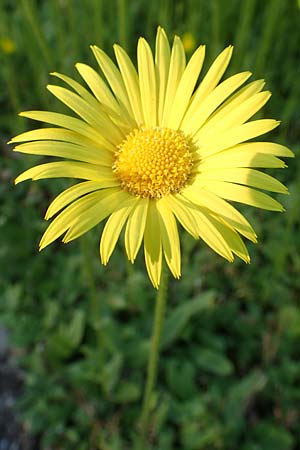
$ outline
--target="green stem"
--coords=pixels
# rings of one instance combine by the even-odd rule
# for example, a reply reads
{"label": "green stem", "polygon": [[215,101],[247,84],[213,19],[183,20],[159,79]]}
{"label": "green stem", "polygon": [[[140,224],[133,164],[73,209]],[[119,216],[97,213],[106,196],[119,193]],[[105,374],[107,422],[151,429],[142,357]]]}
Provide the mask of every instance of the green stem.
{"label": "green stem", "polygon": [[101,0],[94,0],[93,5],[94,26],[94,40],[97,45],[101,47],[103,47],[103,32],[104,26],[103,13],[104,9],[103,6],[103,1]]}
{"label": "green stem", "polygon": [[282,20],[282,8],[285,3],[280,0],[269,0],[265,9],[265,15],[264,22],[265,24],[256,55],[255,60],[255,73],[257,77],[264,73],[269,53],[272,48],[273,43],[276,38],[277,29],[279,21]]}
{"label": "green stem", "polygon": [[55,24],[56,43],[55,48],[57,52],[57,62],[59,66],[58,69],[61,70],[65,70],[64,61],[66,52],[65,43],[65,28],[63,8],[62,7],[59,0],[53,0],[51,4],[52,8],[53,20],[53,24]]}
{"label": "green stem", "polygon": [[162,274],[161,283],[157,294],[153,329],[150,352],[148,361],[147,374],[141,418],[142,437],[145,439],[147,433],[151,404],[151,398],[155,386],[157,375],[158,364],[160,345],[160,340],[162,327],[164,316],[167,295],[168,277],[166,268],[163,267]]}
{"label": "green stem", "polygon": [[39,20],[37,16],[37,8],[34,7],[30,0],[21,0],[22,7],[30,29],[34,37],[34,39],[39,47],[42,54],[49,68],[53,69],[54,65],[50,49],[47,43],[41,28]]}
{"label": "green stem", "polygon": [[128,26],[127,21],[128,23],[127,17],[128,15],[127,10],[128,12],[128,7],[127,0],[118,0],[118,23],[119,39],[120,43],[124,48],[128,49],[127,35],[128,33]]}
{"label": "green stem", "polygon": [[256,0],[245,0],[241,6],[241,11],[235,34],[234,43],[236,47],[235,61],[236,67],[245,66],[247,65],[247,61],[245,59],[247,45],[251,38],[251,34],[252,20],[254,15],[256,4]]}
{"label": "green stem", "polygon": [[159,4],[158,15],[159,19],[158,23],[162,26],[167,29],[170,29],[170,18],[172,17],[171,12],[171,6],[169,0],[162,0]]}
{"label": "green stem", "polygon": [[[18,113],[20,110],[20,102],[18,85],[15,73],[14,59],[13,55],[7,54],[0,58],[0,63],[2,70],[1,74],[6,84],[7,90],[7,94],[11,104],[12,110],[14,113]],[[2,2],[0,4],[0,36],[11,36],[11,31],[9,27],[10,20],[6,10]],[[17,129],[17,133],[18,132],[22,131]]]}
{"label": "green stem", "polygon": [[219,0],[213,0],[212,5],[212,12],[211,16],[212,20],[212,47],[215,55],[219,52],[220,48],[220,39],[221,17],[221,6]]}
{"label": "green stem", "polygon": [[2,74],[6,84],[8,96],[14,113],[18,113],[20,110],[20,104],[18,94],[18,88],[15,76],[14,68],[10,56],[12,55],[7,55],[5,60],[1,58],[0,62],[2,69]]}

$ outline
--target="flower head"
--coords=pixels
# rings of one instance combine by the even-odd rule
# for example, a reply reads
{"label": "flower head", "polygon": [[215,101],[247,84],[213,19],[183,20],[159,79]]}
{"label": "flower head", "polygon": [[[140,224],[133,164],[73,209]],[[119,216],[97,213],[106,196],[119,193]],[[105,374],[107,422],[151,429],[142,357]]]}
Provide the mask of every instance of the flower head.
{"label": "flower head", "polygon": [[188,53],[194,50],[196,46],[196,42],[195,38],[193,34],[189,32],[185,32],[182,36],[182,41],[185,51]]}
{"label": "flower head", "polygon": [[16,46],[14,41],[8,37],[4,37],[0,38],[0,48],[1,52],[7,55],[13,54],[16,50]]}
{"label": "flower head", "polygon": [[29,111],[20,115],[56,126],[29,131],[11,139],[13,143],[25,142],[14,149],[19,152],[59,157],[64,160],[38,165],[24,172],[16,179],[16,183],[29,179],[67,177],[85,180],[65,190],[52,201],[46,213],[46,220],[56,216],[40,240],[41,249],[63,235],[63,242],[68,242],[87,232],[103,220],[107,219],[100,242],[101,261],[107,264],[121,232],[125,227],[125,248],[130,261],[134,262],[143,240],[146,266],[154,287],[159,285],[163,257],[175,278],[180,276],[180,243],[177,222],[195,238],[200,238],[219,254],[231,262],[236,255],[248,263],[250,259],[241,235],[256,243],[256,235],[248,221],[229,201],[239,202],[268,210],[283,211],[282,205],[259,189],[286,194],[287,190],[278,180],[256,169],[265,168],[284,168],[285,164],[279,157],[294,156],[290,150],[276,143],[248,141],[277,127],[279,123],[275,120],[262,119],[247,122],[269,99],[271,93],[263,91],[264,83],[261,79],[242,86],[250,78],[251,72],[243,72],[232,76],[219,83],[230,61],[233,47],[227,47],[216,59],[198,85],[198,81],[205,54],[205,46],[198,47],[186,65],[183,43],[176,35],[171,50],[164,29],[158,28],[154,58],[149,45],[143,37],[139,39],[137,51],[138,71],[123,48],[114,45],[117,65],[100,49],[93,45],[92,49],[103,75],[84,64],[77,64],[76,68],[90,90],[68,77],[57,73],[52,74],[65,82],[71,89],[50,85],[48,90],[71,109],[79,118],[53,112]]}

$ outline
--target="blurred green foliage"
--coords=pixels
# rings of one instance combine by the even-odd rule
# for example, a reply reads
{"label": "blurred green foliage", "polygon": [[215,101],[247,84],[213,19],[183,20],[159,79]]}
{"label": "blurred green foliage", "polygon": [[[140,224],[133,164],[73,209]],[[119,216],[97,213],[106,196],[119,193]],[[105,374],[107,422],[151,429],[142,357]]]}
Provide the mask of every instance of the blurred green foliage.
{"label": "blurred green foliage", "polygon": [[[96,43],[110,53],[113,42],[118,41],[126,47],[134,58],[137,37],[142,34],[153,41],[157,24],[164,25],[169,35],[192,32],[196,43],[207,43],[207,65],[228,43],[234,43],[236,48],[230,72],[252,69],[256,78],[264,76],[273,96],[264,112],[265,116],[283,119],[283,124],[272,139],[290,146],[298,153],[300,132],[299,100],[300,12],[297,0],[246,0],[176,1],[114,0],[108,4],[100,0],[6,1],[0,1],[0,98],[1,162],[0,263],[1,319],[8,327],[25,375],[24,394],[19,405],[25,427],[39,439],[41,449],[74,450],[139,450],[138,425],[155,294],[146,276],[141,254],[133,268],[126,260],[121,243],[107,268],[101,266],[98,259],[99,227],[80,240],[66,246],[56,243],[38,255],[37,243],[46,225],[41,216],[50,200],[67,185],[62,181],[30,183],[13,188],[12,179],[35,160],[12,155],[5,142],[14,134],[33,125],[15,116],[19,110],[46,108],[58,110],[60,105],[45,91],[49,71],[57,70],[76,77],[72,64],[80,60],[96,66],[89,51],[89,44]],[[300,279],[299,193],[300,189],[299,162],[296,158],[279,177],[288,185],[291,195],[282,199],[288,212],[280,214],[243,209],[258,233],[261,242],[256,246],[249,244],[252,264],[247,266],[240,262],[226,263],[203,245],[182,233],[183,275],[181,282],[171,280],[166,322],[164,327],[158,385],[153,397],[149,449],[164,450],[298,450],[300,445],[300,307],[299,303]]]}

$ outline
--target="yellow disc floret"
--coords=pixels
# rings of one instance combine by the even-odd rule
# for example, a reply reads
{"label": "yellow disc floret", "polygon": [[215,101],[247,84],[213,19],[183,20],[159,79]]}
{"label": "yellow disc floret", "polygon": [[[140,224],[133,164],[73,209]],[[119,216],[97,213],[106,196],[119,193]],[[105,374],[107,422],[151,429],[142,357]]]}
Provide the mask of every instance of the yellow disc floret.
{"label": "yellow disc floret", "polygon": [[179,192],[187,183],[193,166],[192,143],[182,132],[169,129],[156,127],[157,128],[142,128],[133,130],[118,147],[118,149],[115,154],[115,160],[113,166],[113,170],[121,182],[122,188],[134,195],[142,197],[155,198],[160,198],[169,194]]}

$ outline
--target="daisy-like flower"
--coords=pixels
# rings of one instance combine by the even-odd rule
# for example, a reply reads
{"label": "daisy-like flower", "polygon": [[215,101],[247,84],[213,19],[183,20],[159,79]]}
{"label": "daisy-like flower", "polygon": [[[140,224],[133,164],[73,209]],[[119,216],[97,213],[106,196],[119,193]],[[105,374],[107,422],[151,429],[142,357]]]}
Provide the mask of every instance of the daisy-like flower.
{"label": "daisy-like flower", "polygon": [[91,47],[102,72],[101,76],[92,68],[84,64],[76,64],[76,68],[90,90],[67,76],[57,73],[52,74],[65,82],[72,90],[49,84],[48,90],[72,110],[79,118],[54,112],[38,111],[22,112],[22,116],[56,126],[26,132],[12,139],[12,143],[26,142],[15,147],[17,152],[58,157],[65,160],[41,164],[26,171],[16,178],[16,183],[29,179],[67,177],[85,180],[65,190],[52,201],[46,213],[46,220],[56,216],[42,237],[40,244],[41,249],[63,235],[63,242],[69,242],[85,233],[107,218],[100,242],[101,263],[107,264],[123,228],[126,252],[130,261],[134,262],[143,240],[146,267],[154,287],[159,287],[163,257],[176,279],[181,275],[180,244],[177,222],[196,239],[200,238],[223,257],[232,262],[235,254],[247,263],[251,260],[241,236],[256,243],[256,235],[246,218],[229,202],[234,201],[269,210],[282,211],[282,205],[259,189],[280,193],[287,193],[285,186],[257,168],[283,168],[286,164],[277,157],[290,157],[294,154],[284,146],[269,142],[246,142],[278,127],[279,121],[266,119],[247,121],[269,100],[270,92],[263,91],[264,81],[258,80],[241,87],[251,75],[249,71],[236,74],[219,83],[229,63],[232,53],[232,46],[227,47],[216,59],[198,85],[198,80],[204,59],[205,46],[198,47],[187,64],[182,41],[176,35],[171,50],[164,29],[158,28],[154,58],[148,42],[141,37],[137,43],[137,71],[124,49],[118,45],[114,46],[117,65],[98,47]]}

